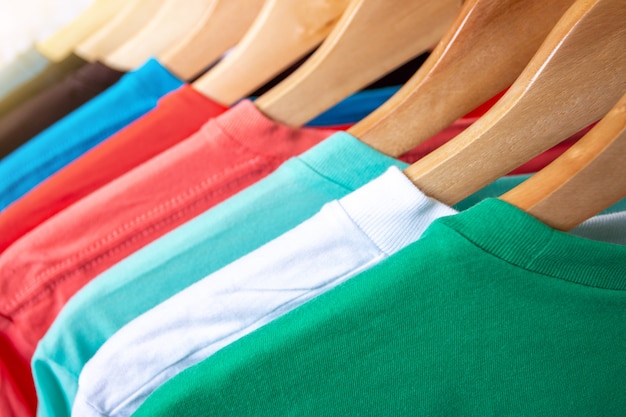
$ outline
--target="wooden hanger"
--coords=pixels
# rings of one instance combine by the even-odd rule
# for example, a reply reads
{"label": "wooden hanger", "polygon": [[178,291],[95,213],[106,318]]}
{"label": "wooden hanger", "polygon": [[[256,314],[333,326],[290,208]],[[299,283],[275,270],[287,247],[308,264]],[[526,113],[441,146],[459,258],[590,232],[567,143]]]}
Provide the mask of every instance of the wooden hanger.
{"label": "wooden hanger", "polygon": [[201,24],[199,30],[191,33],[180,42],[161,55],[160,59],[164,66],[180,78],[187,80],[192,79],[203,71],[211,64],[218,60],[223,54],[238,43],[252,24],[255,18],[259,13],[265,0],[215,0],[212,5],[211,11],[205,22]]}
{"label": "wooden hanger", "polygon": [[557,23],[526,68],[507,92],[485,115],[458,136],[405,170],[406,175],[426,194],[446,204],[452,205],[605,115],[626,89],[626,8],[623,0],[578,0]]}
{"label": "wooden hanger", "polygon": [[526,211],[546,224],[556,229],[567,231],[626,197],[626,177],[625,173],[626,159],[626,94],[614,108],[588,133],[560,157],[526,181],[503,195],[501,199]]}
{"label": "wooden hanger", "polygon": [[461,0],[417,0],[409,2],[405,0],[353,0],[329,36],[308,60],[284,81],[254,102],[262,112],[274,120],[293,126],[301,126],[346,97],[381,77],[409,60],[433,47],[441,38],[453,21],[460,8]]}
{"label": "wooden hanger", "polygon": [[122,46],[102,59],[108,65],[119,70],[130,70],[138,67],[150,58],[157,56],[182,39],[192,29],[202,22],[215,0],[186,0],[182,2],[178,0],[167,0],[149,24]]}
{"label": "wooden hanger", "polygon": [[308,53],[326,38],[348,5],[348,0],[267,0],[257,18],[234,51],[203,76],[193,83],[195,89],[218,102],[229,106],[253,92]]}
{"label": "wooden hanger", "polygon": [[84,59],[90,61],[95,61],[113,52],[144,27],[154,18],[160,8],[165,5],[165,0],[131,0],[123,10],[118,14],[106,25],[76,47],[75,53]]}
{"label": "wooden hanger", "polygon": [[124,0],[96,0],[72,22],[50,37],[36,44],[37,50],[51,61],[58,62],[69,56],[78,44],[96,31],[108,22],[119,12],[125,7],[127,2]]}
{"label": "wooden hanger", "polygon": [[386,154],[397,157],[414,148],[450,125],[455,121],[512,84],[528,63],[552,28],[574,0],[466,0],[452,26],[426,61],[404,87],[382,106],[347,131],[365,143]]}

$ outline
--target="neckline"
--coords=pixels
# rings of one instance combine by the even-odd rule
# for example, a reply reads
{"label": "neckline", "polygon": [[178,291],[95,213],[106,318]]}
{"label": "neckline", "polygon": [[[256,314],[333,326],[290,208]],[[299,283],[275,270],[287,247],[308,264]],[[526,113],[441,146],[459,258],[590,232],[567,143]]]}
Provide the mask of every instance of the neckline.
{"label": "neckline", "polygon": [[516,207],[499,199],[489,198],[469,209],[454,216],[443,218],[439,222],[454,230],[485,251],[511,264],[530,271],[582,285],[601,289],[626,291],[626,246],[590,240],[553,229]]}

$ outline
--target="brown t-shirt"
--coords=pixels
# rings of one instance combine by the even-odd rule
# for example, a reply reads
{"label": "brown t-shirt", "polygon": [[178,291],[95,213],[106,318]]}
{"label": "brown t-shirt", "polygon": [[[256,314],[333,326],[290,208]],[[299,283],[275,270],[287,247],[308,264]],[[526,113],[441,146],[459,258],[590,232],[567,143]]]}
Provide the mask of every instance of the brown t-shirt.
{"label": "brown t-shirt", "polygon": [[6,114],[0,117],[0,158],[2,158],[51,125],[108,88],[117,81],[125,73],[110,68],[100,62],[94,62],[83,66],[73,73],[27,100]]}

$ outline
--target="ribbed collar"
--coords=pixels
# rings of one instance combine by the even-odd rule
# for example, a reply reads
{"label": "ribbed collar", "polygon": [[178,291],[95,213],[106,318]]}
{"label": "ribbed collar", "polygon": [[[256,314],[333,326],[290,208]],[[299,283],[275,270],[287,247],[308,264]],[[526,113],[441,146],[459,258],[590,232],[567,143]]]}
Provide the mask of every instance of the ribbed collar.
{"label": "ribbed collar", "polygon": [[218,129],[234,141],[247,148],[256,154],[272,158],[286,159],[304,152],[334,133],[336,130],[288,126],[270,119],[266,116],[249,100],[242,100],[226,112],[216,117],[205,124],[202,129],[205,133],[212,134],[213,129]]}
{"label": "ribbed collar", "polygon": [[435,223],[434,228],[442,225],[453,229],[475,245],[506,262],[527,270],[537,273],[590,287],[612,290],[626,291],[626,246],[617,245],[585,239],[552,229],[525,212],[499,199],[487,199],[466,211],[454,216],[444,218]]}
{"label": "ribbed collar", "polygon": [[417,240],[431,223],[439,217],[456,214],[455,210],[423,194],[406,176],[398,167],[392,166],[382,175],[338,201],[355,225],[382,251],[387,254],[392,254]]}

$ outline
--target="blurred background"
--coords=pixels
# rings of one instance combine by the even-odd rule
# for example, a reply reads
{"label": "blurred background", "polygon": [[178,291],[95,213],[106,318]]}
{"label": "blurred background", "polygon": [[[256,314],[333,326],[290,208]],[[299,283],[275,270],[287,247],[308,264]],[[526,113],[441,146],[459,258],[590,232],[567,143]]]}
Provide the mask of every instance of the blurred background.
{"label": "blurred background", "polygon": [[91,0],[0,0],[0,66],[10,61],[18,54],[36,42],[50,35],[69,22],[90,4]]}

